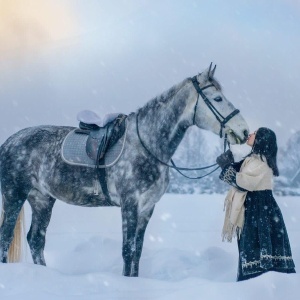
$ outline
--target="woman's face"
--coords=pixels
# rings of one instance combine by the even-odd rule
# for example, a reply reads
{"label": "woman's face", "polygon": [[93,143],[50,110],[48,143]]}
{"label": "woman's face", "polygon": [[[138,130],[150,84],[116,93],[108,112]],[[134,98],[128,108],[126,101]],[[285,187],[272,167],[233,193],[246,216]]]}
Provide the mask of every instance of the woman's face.
{"label": "woman's face", "polygon": [[248,138],[246,142],[246,144],[252,147],[254,144],[256,132],[255,130],[253,133],[249,134]]}

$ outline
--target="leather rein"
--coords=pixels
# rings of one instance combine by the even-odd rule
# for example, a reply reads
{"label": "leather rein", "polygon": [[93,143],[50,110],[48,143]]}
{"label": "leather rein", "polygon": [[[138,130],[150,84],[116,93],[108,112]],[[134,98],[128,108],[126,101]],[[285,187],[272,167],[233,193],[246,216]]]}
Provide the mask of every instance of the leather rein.
{"label": "leather rein", "polygon": [[[172,159],[170,160],[172,165],[166,163],[161,160],[150,151],[142,140],[140,135],[138,121],[138,113],[136,119],[136,124],[137,134],[140,141],[145,150],[154,158],[159,162],[164,165],[173,169],[174,169],[183,176],[189,179],[200,179],[205,177],[211,174],[216,171],[220,167],[216,163],[205,167],[191,168],[177,167]],[[199,94],[207,106],[216,118],[220,125],[220,130],[219,135],[221,139],[223,136],[223,129],[225,128],[225,124],[237,114],[240,112],[237,108],[226,117],[223,117],[221,113],[217,110],[211,102],[202,91],[206,89],[215,85],[210,84],[201,88],[199,87],[199,83],[196,75],[195,77],[190,78],[198,94],[196,103],[194,109],[193,121],[193,125],[195,125],[195,121],[197,108],[199,100]],[[180,171],[189,171],[202,170],[211,168],[217,166],[217,167],[211,171],[201,176],[197,177],[190,177],[185,175]],[[227,134],[224,134],[224,152],[226,151],[227,139]]]}

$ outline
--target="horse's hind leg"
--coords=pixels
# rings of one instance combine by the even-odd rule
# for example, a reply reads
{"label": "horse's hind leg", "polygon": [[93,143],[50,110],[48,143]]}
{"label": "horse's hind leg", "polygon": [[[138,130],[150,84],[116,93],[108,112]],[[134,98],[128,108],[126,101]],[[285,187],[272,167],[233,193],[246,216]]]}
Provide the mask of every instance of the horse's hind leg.
{"label": "horse's hind leg", "polygon": [[9,248],[14,236],[14,230],[18,216],[23,205],[26,199],[25,195],[22,197],[16,193],[3,193],[2,198],[2,214],[0,223],[0,261],[6,264],[7,260],[8,252]]}
{"label": "horse's hind leg", "polygon": [[44,252],[46,231],[49,224],[52,212],[52,209],[56,199],[50,196],[43,195],[42,193],[37,190],[32,190],[28,196],[28,200],[31,206],[32,210],[32,220],[30,229],[27,235],[27,239],[31,252],[34,263],[41,265],[46,265],[44,257]]}

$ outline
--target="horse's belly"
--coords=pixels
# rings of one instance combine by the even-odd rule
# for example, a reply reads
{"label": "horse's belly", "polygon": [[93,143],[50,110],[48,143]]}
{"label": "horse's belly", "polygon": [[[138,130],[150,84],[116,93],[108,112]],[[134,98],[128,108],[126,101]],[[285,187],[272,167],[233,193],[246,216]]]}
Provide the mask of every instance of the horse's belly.
{"label": "horse's belly", "polygon": [[79,197],[71,195],[69,196],[59,196],[55,198],[69,204],[79,206],[90,207],[109,206],[119,206],[118,204],[112,201],[108,201],[103,195],[97,195],[90,194],[86,195],[82,195]]}
{"label": "horse's belly", "polygon": [[119,202],[116,197],[112,196],[107,199],[102,192],[99,183],[92,186],[81,186],[80,184],[76,185],[68,184],[61,185],[51,184],[46,187],[41,188],[45,191],[46,189],[48,194],[54,198],[62,201],[68,204],[79,206],[91,207],[106,206],[119,206]]}

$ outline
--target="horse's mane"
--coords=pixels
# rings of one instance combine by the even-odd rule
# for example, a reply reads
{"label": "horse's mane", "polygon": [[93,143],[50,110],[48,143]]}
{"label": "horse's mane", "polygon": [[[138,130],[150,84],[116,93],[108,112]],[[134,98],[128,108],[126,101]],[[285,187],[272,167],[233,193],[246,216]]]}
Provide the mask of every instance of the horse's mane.
{"label": "horse's mane", "polygon": [[159,105],[162,104],[166,103],[170,98],[174,97],[179,90],[185,85],[190,78],[186,78],[186,79],[179,83],[175,85],[174,85],[170,88],[162,93],[163,94],[158,95],[150,100],[142,107],[138,109],[138,113],[143,111],[140,110],[144,110],[146,111]]}
{"label": "horse's mane", "polygon": [[[164,92],[162,94],[158,95],[150,100],[142,107],[138,109],[138,112],[145,109],[146,110],[153,108],[158,105],[166,102],[176,94],[190,79],[190,77],[186,78],[186,79],[179,83],[174,85],[170,88]],[[213,84],[218,91],[222,91],[222,87],[218,80],[213,77],[210,77],[209,80],[210,83]]]}
{"label": "horse's mane", "polygon": [[219,81],[213,77],[211,78],[209,78],[209,80],[215,87],[218,91],[222,91],[222,87]]}

